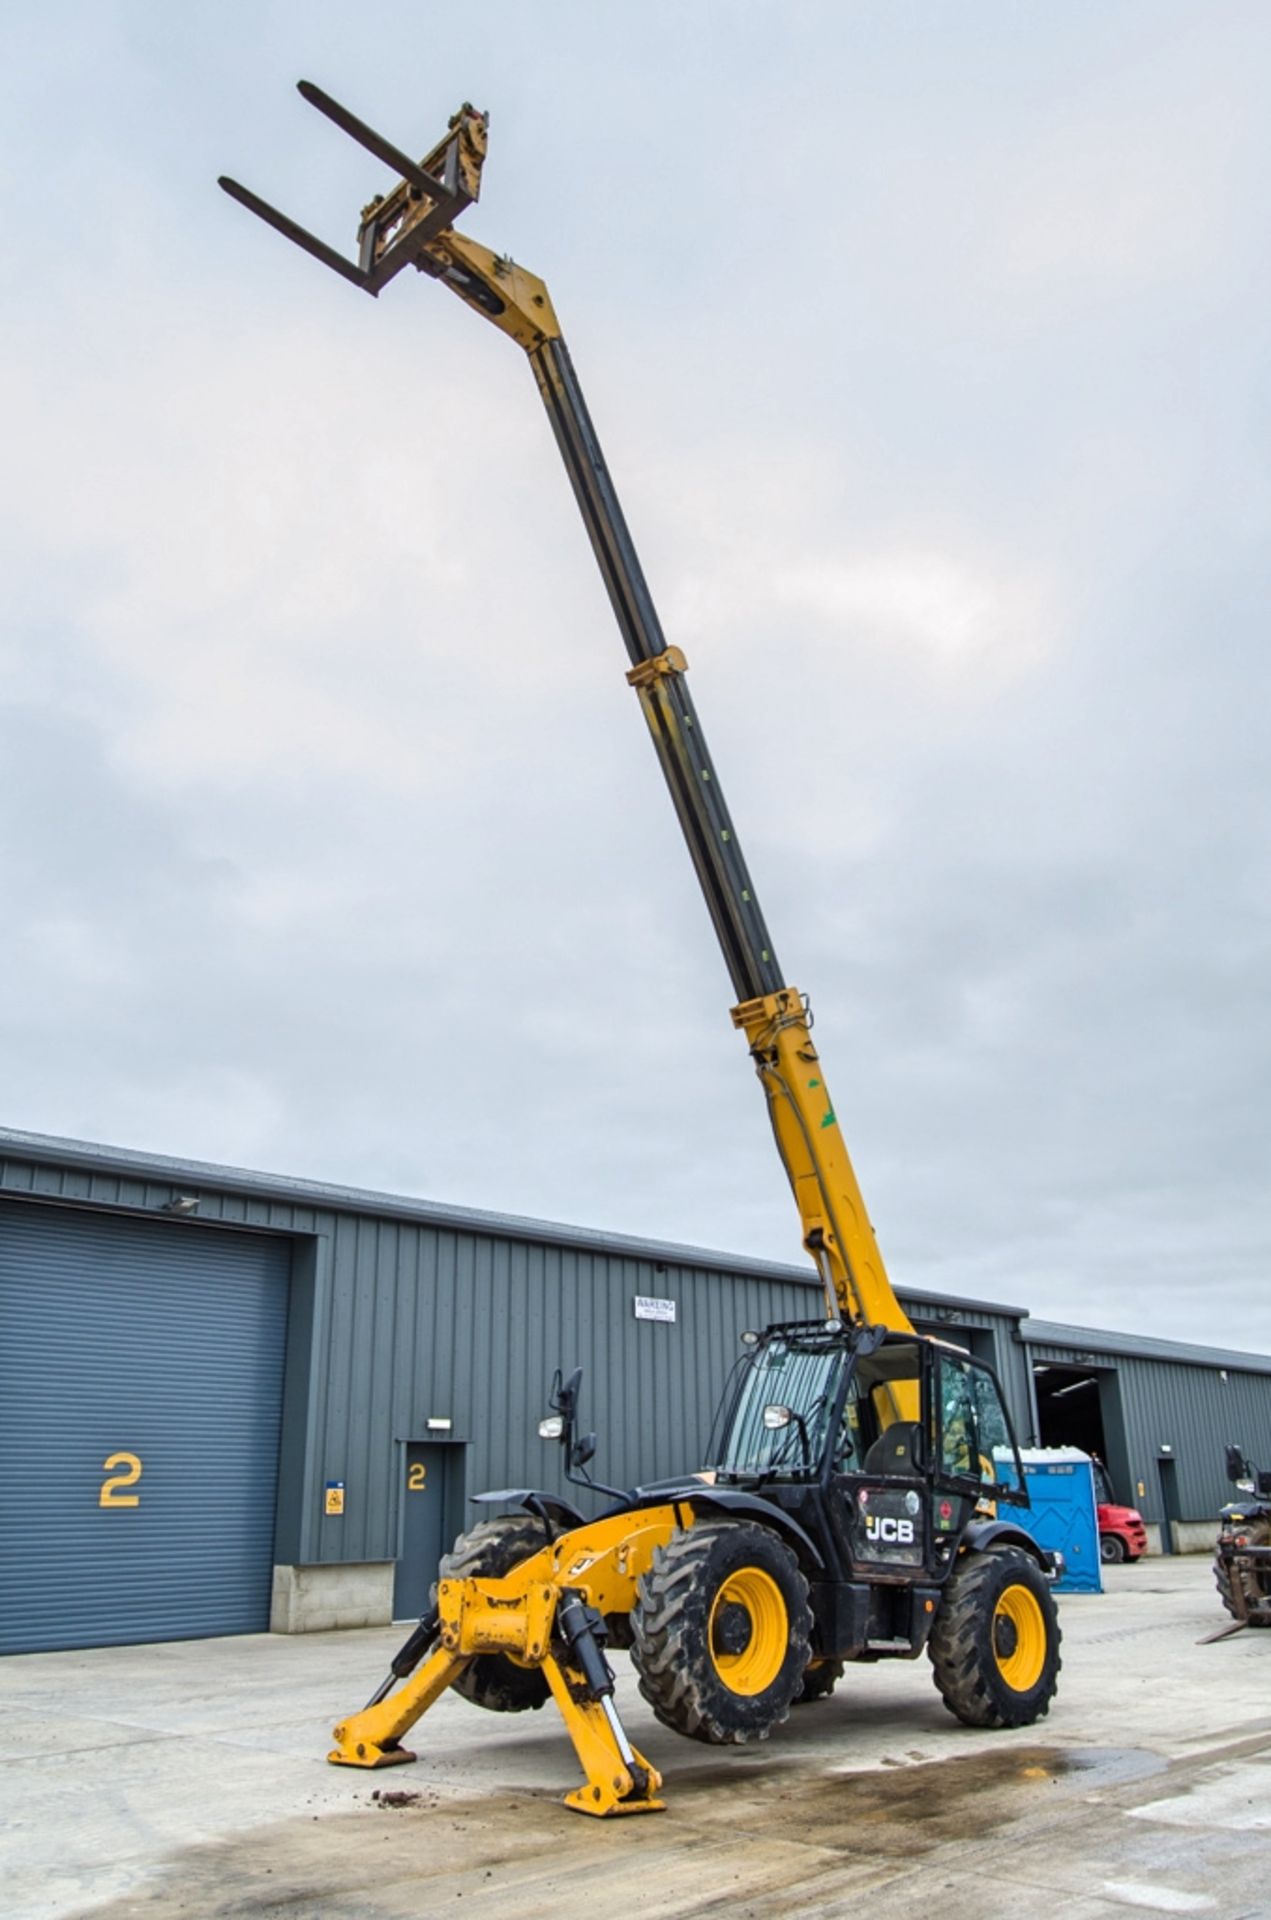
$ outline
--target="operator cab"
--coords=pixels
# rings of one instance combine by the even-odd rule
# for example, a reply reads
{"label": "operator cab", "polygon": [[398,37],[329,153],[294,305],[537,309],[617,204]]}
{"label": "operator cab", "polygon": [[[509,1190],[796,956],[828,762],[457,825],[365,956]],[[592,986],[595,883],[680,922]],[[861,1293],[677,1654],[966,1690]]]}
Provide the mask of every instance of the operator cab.
{"label": "operator cab", "polygon": [[828,1564],[841,1580],[942,1580],[971,1517],[992,1513],[999,1503],[1028,1505],[1024,1476],[999,1385],[993,1371],[959,1348],[926,1337],[830,1323],[775,1325],[754,1338],[723,1410],[721,1438],[712,1462],[716,1484],[754,1490],[791,1513],[817,1539]]}

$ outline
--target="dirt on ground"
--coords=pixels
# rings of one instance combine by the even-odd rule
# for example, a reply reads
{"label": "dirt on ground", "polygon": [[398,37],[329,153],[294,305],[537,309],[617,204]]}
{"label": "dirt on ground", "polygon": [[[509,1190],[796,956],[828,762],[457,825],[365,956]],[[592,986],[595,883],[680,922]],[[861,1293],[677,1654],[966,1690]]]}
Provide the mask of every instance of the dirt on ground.
{"label": "dirt on ground", "polygon": [[[676,1773],[674,1809],[640,1818],[594,1821],[566,1812],[555,1795],[521,1792],[490,1797],[453,1797],[438,1789],[376,1791],[352,1813],[287,1821],[174,1855],[146,1891],[91,1910],[92,1920],[221,1920],[280,1913],[298,1920],[375,1920],[459,1913],[541,1920],[594,1920],[598,1910],[700,1919],[726,1913],[738,1920],[839,1914],[866,1896],[872,1920],[939,1902],[946,1916],[988,1916],[1026,1911],[1038,1879],[1030,1855],[1063,1849],[1066,1828],[1099,1892],[1051,1880],[1065,1917],[1109,1912],[1107,1887],[1140,1892],[1115,1904],[1178,1912],[1180,1873],[1197,1886],[1194,1910],[1249,1915],[1269,1908],[1220,1907],[1200,1890],[1209,1872],[1197,1834],[1186,1836],[1190,1861],[1151,1829],[1124,1821],[1135,1804],[1188,1792],[1188,1770],[1214,1761],[1171,1764],[1148,1752],[1104,1748],[1086,1751],[1037,1744],[932,1762],[917,1748],[886,1756],[879,1770],[834,1772],[764,1756],[724,1779],[710,1762]],[[1167,1855],[1173,1902],[1154,1905],[1153,1875]],[[1128,1872],[1123,1858],[1127,1832],[1145,1842],[1142,1861]],[[1100,1823],[1112,1878],[1099,1877]]]}

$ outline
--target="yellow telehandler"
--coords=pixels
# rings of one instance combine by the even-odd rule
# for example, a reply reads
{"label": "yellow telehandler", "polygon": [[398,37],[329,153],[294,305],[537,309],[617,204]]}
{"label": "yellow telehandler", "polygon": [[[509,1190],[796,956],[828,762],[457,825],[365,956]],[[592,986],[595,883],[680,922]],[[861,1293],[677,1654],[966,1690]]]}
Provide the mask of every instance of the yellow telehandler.
{"label": "yellow telehandler", "polygon": [[666,642],[544,282],[455,230],[454,219],[479,196],[488,118],[465,104],[424,160],[416,162],[307,81],[301,95],[401,176],[363,211],[355,264],[229,178],[219,182],[239,203],[372,296],[408,265],[440,282],[526,351],[628,650],[630,671],[736,993],[731,1017],[745,1037],[800,1216],[802,1242],[823,1283],[826,1316],[753,1334],[722,1408],[715,1459],[679,1480],[628,1490],[601,1487],[587,1475],[596,1437],[577,1433],[579,1373],[556,1380],[543,1433],[562,1442],[568,1479],[607,1496],[607,1509],[591,1520],[556,1493],[514,1488],[478,1497],[498,1512],[461,1537],[441,1564],[433,1602],[368,1705],[336,1726],[332,1763],[373,1769],[413,1759],[402,1738],[448,1687],[491,1712],[529,1711],[555,1699],[586,1777],[565,1804],[597,1817],[659,1809],[661,1776],[630,1742],[616,1708],[606,1643],[628,1649],[644,1696],[663,1725],[716,1745],[765,1738],[796,1703],[829,1694],[848,1661],[929,1655],[944,1704],[967,1725],[1022,1727],[1045,1715],[1056,1688],[1060,1638],[1051,1588],[1058,1564],[1001,1511],[1029,1504],[1018,1452],[996,1376],[956,1346],[917,1335],[891,1287],[847,1152],[812,1036],[810,1005],[780,969],[689,691],[683,652]]}

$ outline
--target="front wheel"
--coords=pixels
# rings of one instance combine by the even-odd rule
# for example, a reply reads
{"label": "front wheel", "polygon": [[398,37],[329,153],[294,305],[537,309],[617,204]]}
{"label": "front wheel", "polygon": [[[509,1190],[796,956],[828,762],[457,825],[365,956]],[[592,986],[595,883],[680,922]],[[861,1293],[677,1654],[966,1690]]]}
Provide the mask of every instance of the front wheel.
{"label": "front wheel", "polygon": [[1104,1564],[1119,1564],[1127,1559],[1127,1551],[1123,1541],[1117,1535],[1106,1533],[1099,1536],[1100,1558]]}
{"label": "front wheel", "polygon": [[1060,1670],[1060,1633],[1054,1601],[1044,1574],[1030,1555],[1013,1547],[965,1553],[948,1579],[928,1646],[938,1688],[947,1708],[965,1724],[986,1727],[1017,1727],[1031,1724],[1047,1713]]}
{"label": "front wheel", "polygon": [[632,1656],[643,1695],[661,1722],[686,1736],[714,1744],[735,1744],[763,1738],[787,1717],[808,1669],[812,1621],[806,1580],[791,1549],[767,1527],[748,1523],[709,1520],[677,1533],[653,1554],[650,1570],[640,1578],[632,1621]]}

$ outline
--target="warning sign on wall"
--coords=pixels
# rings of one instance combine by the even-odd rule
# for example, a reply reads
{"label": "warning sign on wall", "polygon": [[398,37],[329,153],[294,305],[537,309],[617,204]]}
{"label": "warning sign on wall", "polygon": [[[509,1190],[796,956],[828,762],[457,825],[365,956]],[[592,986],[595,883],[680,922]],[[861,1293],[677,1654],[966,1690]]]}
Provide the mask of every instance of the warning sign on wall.
{"label": "warning sign on wall", "polygon": [[674,1323],[676,1319],[676,1301],[672,1299],[646,1296],[634,1296],[634,1311],[636,1319],[654,1320]]}

